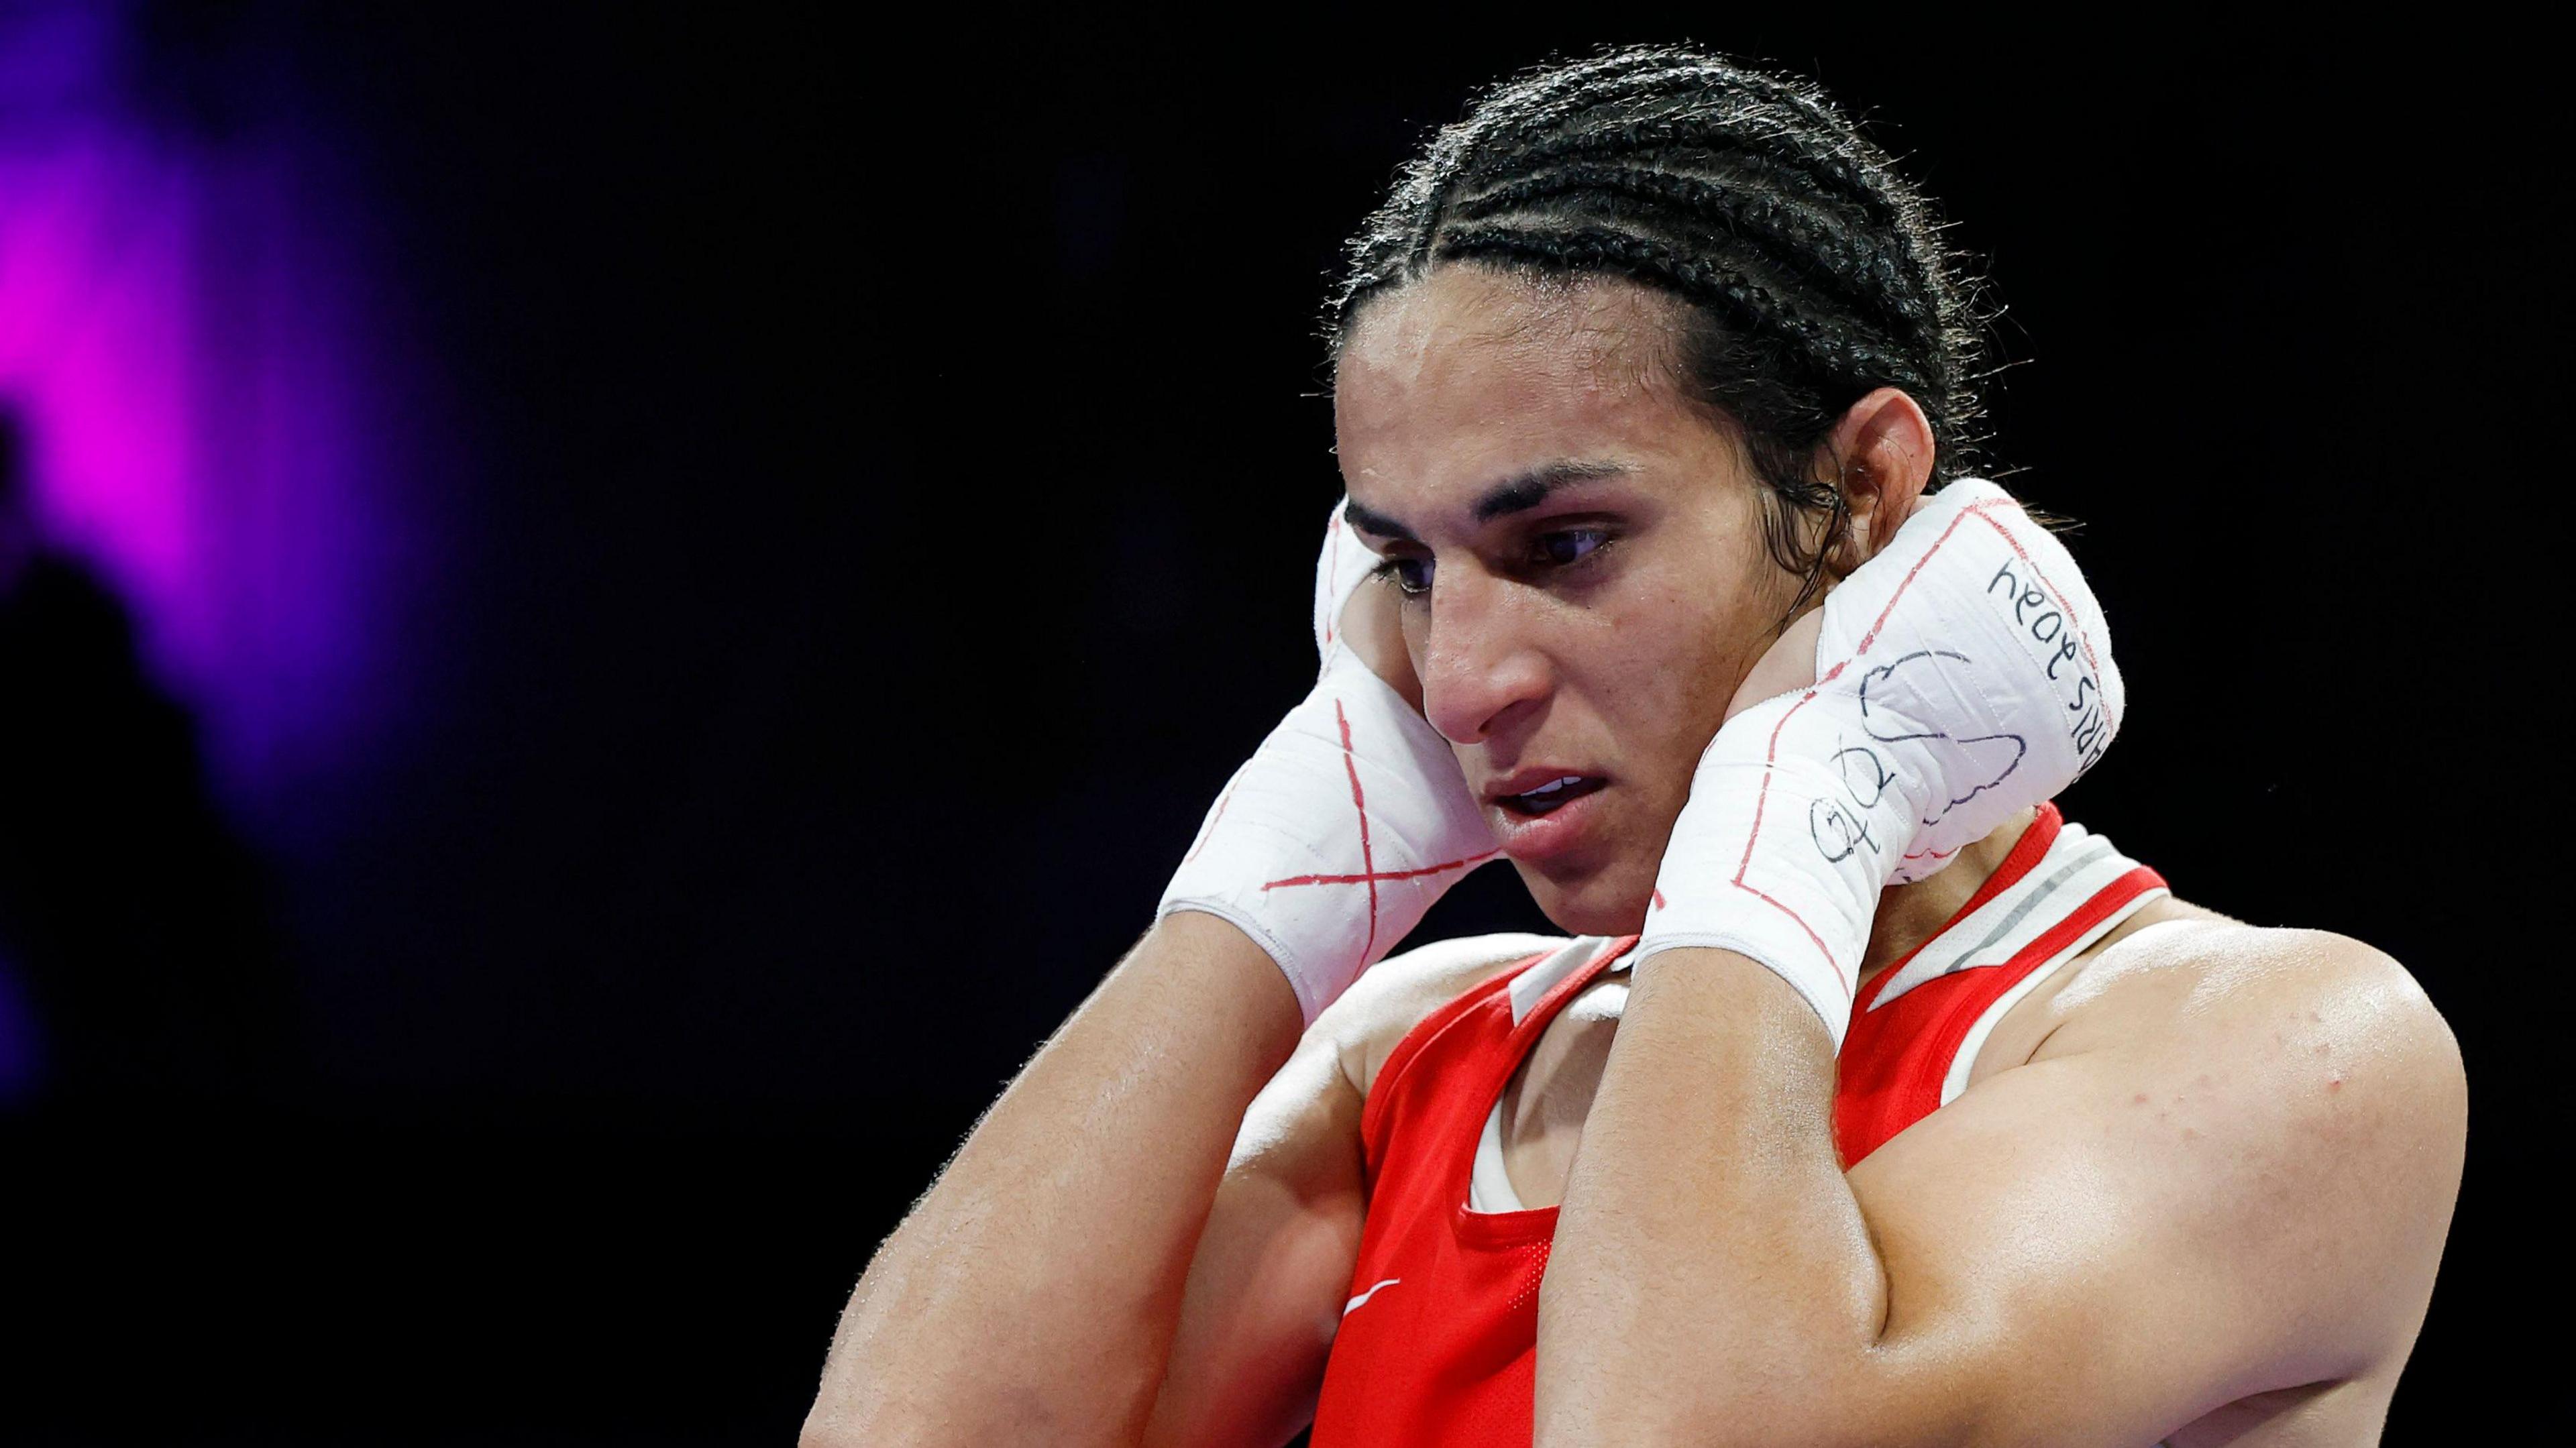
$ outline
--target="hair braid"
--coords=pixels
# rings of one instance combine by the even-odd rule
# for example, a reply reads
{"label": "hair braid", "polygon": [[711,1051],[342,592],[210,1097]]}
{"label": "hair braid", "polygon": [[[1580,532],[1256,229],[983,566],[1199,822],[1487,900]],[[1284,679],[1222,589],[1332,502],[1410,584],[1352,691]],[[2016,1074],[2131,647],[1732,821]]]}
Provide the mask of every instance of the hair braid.
{"label": "hair braid", "polygon": [[1914,330],[1937,325],[1937,312],[1900,276],[1900,263],[1884,251],[1855,247],[1847,229],[1793,200],[1669,171],[1580,163],[1497,187],[1451,208],[1457,222],[1484,221],[1562,199],[1568,206],[1599,215],[1618,215],[1621,201],[1634,202],[1671,217],[1675,226],[1726,227],[1777,265],[1792,265],[1803,256],[1822,256],[1829,264],[1808,274],[1815,284],[1832,290],[1851,306],[1876,313],[1890,329]]}
{"label": "hair braid", "polygon": [[1505,227],[1457,228],[1444,233],[1438,256],[1450,260],[1492,257],[1553,263],[1558,270],[1618,272],[1734,313],[1746,327],[1768,327],[1788,333],[1813,353],[1819,371],[1882,371],[1893,385],[1921,384],[1910,363],[1886,344],[1810,310],[1783,285],[1751,267],[1706,261],[1654,240],[1611,228],[1587,227],[1526,231]]}
{"label": "hair braid", "polygon": [[[1890,159],[1816,87],[1684,47],[1621,47],[1503,80],[1478,96],[1463,119],[1434,133],[1345,251],[1345,268],[1327,303],[1326,338],[1336,356],[1366,301],[1444,264],[1487,264],[1542,275],[1614,274],[1666,292],[1685,303],[1680,368],[1695,397],[1733,420],[1776,499],[1772,546],[1785,565],[1807,570],[1811,587],[1844,522],[1838,479],[1817,476],[1815,452],[1853,401],[1877,386],[1900,386],[1922,407],[1935,432],[1935,485],[1969,469],[1976,447],[1981,336],[1925,198],[1898,175]],[[1820,542],[1802,545],[1801,514],[1823,518]]]}

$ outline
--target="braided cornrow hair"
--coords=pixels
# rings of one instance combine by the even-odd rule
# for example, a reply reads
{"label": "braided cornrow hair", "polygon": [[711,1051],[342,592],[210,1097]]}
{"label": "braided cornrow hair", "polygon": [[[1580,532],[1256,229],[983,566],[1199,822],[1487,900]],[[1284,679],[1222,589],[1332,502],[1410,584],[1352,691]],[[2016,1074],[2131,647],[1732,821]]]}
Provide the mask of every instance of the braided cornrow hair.
{"label": "braided cornrow hair", "polygon": [[1812,597],[1847,524],[1838,477],[1818,474],[1814,454],[1852,403],[1880,385],[1902,388],[1923,408],[1936,440],[1934,487],[1974,467],[1983,345],[1967,282],[1938,243],[1930,204],[1817,88],[1681,46],[1629,46],[1526,73],[1492,87],[1401,170],[1391,194],[1347,246],[1347,267],[1327,306],[1326,341],[1337,359],[1365,302],[1446,262],[1474,262],[1542,276],[1614,273],[1681,298],[1686,322],[1678,355],[1685,387],[1736,424],[1773,499],[1767,536],[1774,558],[1807,578],[1792,614]]}

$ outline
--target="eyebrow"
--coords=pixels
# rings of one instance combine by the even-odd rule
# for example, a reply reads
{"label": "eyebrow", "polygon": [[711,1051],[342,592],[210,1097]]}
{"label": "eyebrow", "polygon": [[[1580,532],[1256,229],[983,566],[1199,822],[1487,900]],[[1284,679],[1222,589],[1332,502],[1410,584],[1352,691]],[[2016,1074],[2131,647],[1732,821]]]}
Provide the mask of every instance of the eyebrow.
{"label": "eyebrow", "polygon": [[[1631,464],[1606,460],[1566,460],[1547,464],[1493,485],[1478,497],[1469,510],[1478,524],[1537,508],[1558,489],[1575,484],[1631,474],[1639,470]],[[1346,516],[1352,525],[1366,532],[1408,542],[1420,542],[1417,536],[1401,522],[1368,509],[1354,500],[1347,502]]]}

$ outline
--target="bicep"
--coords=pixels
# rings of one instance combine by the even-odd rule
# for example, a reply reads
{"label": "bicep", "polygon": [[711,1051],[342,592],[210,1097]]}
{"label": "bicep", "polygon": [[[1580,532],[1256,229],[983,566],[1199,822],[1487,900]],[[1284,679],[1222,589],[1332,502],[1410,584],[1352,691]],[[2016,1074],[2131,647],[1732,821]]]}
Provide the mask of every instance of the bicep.
{"label": "bicep", "polygon": [[2378,982],[2284,971],[2233,985],[2227,1007],[2188,1016],[2179,1026],[2001,1072],[1889,1143],[1848,1175],[1886,1269],[1888,1322],[1877,1352],[1904,1401],[1946,1400],[1970,1416],[1966,1436],[1982,1442],[2139,1443],[2247,1394],[2353,1374],[2412,1334],[2408,1295],[2427,1293],[2457,1175],[2426,1168],[2454,1134],[2439,1088],[2447,1065],[2426,1031],[2387,1028]]}
{"label": "bicep", "polygon": [[1155,1445],[1229,1444],[1274,1448],[1294,1434],[1310,1416],[1359,1247],[1365,1201],[1359,1120],[1363,1100],[1342,1069],[1339,1046],[1329,1035],[1313,1030],[1249,1110],[1189,1270],[1177,1332],[1145,1441]]}
{"label": "bicep", "polygon": [[1887,1321],[1875,1354],[1894,1418],[1938,1402],[1957,1416],[1933,1441],[2141,1445],[2235,1395],[2227,1386],[2247,1366],[2269,1368],[2270,1294],[2297,1296],[2303,1285],[2270,1280],[2209,1194],[2226,1190],[2194,1161],[2201,1149],[2234,1149],[2176,1114],[2175,1092],[2136,1079],[2113,1060],[2077,1056],[2005,1071],[1888,1143],[1850,1173],[1851,1186],[1885,1269]]}

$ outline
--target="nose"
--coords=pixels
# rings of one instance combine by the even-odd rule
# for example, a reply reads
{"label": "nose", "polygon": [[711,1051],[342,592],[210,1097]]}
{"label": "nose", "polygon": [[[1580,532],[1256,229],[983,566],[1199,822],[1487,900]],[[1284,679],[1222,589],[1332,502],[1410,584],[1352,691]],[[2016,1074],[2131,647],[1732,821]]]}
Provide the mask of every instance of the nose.
{"label": "nose", "polygon": [[1457,745],[1482,744],[1534,718],[1553,685],[1552,665],[1531,636],[1531,620],[1513,585],[1467,568],[1449,568],[1435,574],[1420,672],[1425,717],[1441,735]]}

